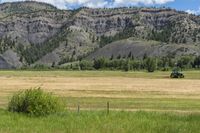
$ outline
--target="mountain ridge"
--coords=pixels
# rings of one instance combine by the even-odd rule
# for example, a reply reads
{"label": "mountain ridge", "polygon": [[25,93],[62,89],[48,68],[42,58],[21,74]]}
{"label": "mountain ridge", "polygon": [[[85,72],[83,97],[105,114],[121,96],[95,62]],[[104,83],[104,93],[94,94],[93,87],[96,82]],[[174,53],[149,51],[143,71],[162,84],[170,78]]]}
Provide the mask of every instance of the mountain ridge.
{"label": "mountain ridge", "polygon": [[[83,59],[91,56],[100,57],[95,55],[96,52],[101,51],[100,49],[104,50],[107,45],[114,49],[113,42],[117,42],[117,43],[121,42],[120,47],[127,41],[123,41],[130,38],[137,40],[141,40],[141,45],[146,43],[146,41],[154,40],[160,43],[162,47],[164,43],[174,47],[170,49],[159,53],[154,54],[158,56],[163,56],[170,51],[175,51],[182,46],[182,47],[190,50],[186,51],[183,51],[174,56],[189,55],[199,55],[200,53],[199,49],[200,45],[200,16],[192,15],[182,11],[178,11],[168,8],[141,8],[137,7],[127,8],[100,8],[96,9],[86,8],[85,7],[74,10],[61,10],[48,4],[40,3],[30,1],[32,2],[20,2],[0,4],[0,47],[1,57],[4,58],[6,52],[9,53],[14,53],[18,56],[12,56],[17,63],[11,63],[11,66],[16,68],[24,66],[28,66],[36,63],[48,65],[54,64],[58,65]],[[137,52],[144,53],[141,48],[141,51],[133,51],[137,56]],[[121,53],[129,53],[130,51],[126,50]],[[150,53],[157,51],[154,48]],[[9,62],[6,58],[4,62]],[[104,52],[102,52],[102,56],[104,56]],[[187,51],[193,51],[192,53]]]}

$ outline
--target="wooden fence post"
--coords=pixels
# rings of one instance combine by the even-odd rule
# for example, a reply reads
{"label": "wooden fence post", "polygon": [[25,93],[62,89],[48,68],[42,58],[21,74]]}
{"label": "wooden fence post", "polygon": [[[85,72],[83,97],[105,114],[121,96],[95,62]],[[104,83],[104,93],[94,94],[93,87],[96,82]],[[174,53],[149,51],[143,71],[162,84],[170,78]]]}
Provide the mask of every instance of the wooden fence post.
{"label": "wooden fence post", "polygon": [[109,110],[110,106],[109,102],[107,102],[107,114],[109,114]]}
{"label": "wooden fence post", "polygon": [[79,115],[80,111],[80,105],[78,105],[77,112]]}

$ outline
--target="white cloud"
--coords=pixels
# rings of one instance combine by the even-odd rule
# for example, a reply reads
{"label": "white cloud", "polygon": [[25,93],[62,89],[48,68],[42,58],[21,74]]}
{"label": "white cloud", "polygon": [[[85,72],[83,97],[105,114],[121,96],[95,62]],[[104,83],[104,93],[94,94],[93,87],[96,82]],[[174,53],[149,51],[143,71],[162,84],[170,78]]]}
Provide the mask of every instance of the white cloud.
{"label": "white cloud", "polygon": [[[165,4],[165,3],[174,1],[176,0],[35,0],[33,1],[45,2],[53,5],[61,9],[72,8],[76,7],[85,6],[94,8],[107,7],[113,7],[126,6],[142,4],[146,5],[161,4]],[[1,3],[5,2],[22,1],[26,1],[24,0],[0,0]]]}
{"label": "white cloud", "polygon": [[85,6],[95,8],[105,7],[109,5],[109,2],[106,0],[65,0],[66,4],[69,5],[70,8],[70,5],[74,5],[80,7],[81,6]]}
{"label": "white cloud", "polygon": [[169,2],[173,2],[175,0],[115,0],[114,3],[115,6],[126,5],[124,6],[128,5],[132,5],[143,4],[147,5],[160,4],[164,4]]}
{"label": "white cloud", "polygon": [[61,9],[66,9],[65,3],[66,4],[65,0],[0,0],[1,3],[8,2],[24,1],[35,1],[48,3],[53,5]]}
{"label": "white cloud", "polygon": [[85,6],[96,8],[99,7],[112,7],[127,6],[134,5],[143,4],[147,5],[160,4],[164,4],[168,2],[172,2],[176,0],[111,0],[110,2],[107,0],[65,0],[69,5],[72,4],[72,5]]}
{"label": "white cloud", "polygon": [[186,12],[188,12],[190,14],[200,15],[200,6],[198,10],[186,10]]}

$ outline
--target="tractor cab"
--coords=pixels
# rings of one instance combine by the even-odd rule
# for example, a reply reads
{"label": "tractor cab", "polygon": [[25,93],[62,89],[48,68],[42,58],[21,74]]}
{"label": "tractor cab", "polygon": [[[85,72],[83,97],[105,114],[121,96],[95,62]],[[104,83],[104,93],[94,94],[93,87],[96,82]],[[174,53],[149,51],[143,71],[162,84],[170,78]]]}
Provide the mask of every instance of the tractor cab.
{"label": "tractor cab", "polygon": [[170,78],[184,78],[184,74],[177,70],[178,69],[173,69],[172,74],[171,72]]}

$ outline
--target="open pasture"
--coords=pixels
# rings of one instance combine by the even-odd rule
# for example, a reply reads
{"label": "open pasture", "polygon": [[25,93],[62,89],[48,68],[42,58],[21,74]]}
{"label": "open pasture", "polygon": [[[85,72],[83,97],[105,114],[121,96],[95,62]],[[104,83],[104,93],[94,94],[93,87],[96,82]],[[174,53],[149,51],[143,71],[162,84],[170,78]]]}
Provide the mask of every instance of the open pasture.
{"label": "open pasture", "polygon": [[1,83],[0,90],[0,107],[5,108],[9,99],[13,93],[19,90],[25,89],[33,87],[40,87],[45,90],[52,92],[58,95],[63,97],[66,101],[66,107],[69,109],[76,109],[79,104],[82,110],[100,110],[105,109],[107,102],[110,102],[110,106],[111,110],[122,110],[135,111],[139,110],[154,111],[159,111],[188,112],[200,112],[200,71],[189,71],[185,72],[186,78],[184,79],[170,79],[169,76],[170,72],[157,72],[153,73],[139,72],[128,72],[106,71],[74,71],[76,72],[68,71],[0,71],[0,79]]}
{"label": "open pasture", "polygon": [[[170,79],[169,76],[170,72],[157,72],[153,73],[139,72],[95,71],[72,71],[74,72],[66,71],[0,71],[0,109],[0,132],[7,133],[67,133],[133,133],[131,132],[143,133],[199,133],[200,109],[200,71],[189,71],[185,72],[186,79]],[[19,90],[27,89],[33,87],[40,87],[47,91],[53,92],[57,95],[62,96],[66,103],[67,111],[57,114],[51,115],[47,117],[29,117],[22,114],[12,113],[5,110],[8,102],[13,93]],[[106,103],[109,102],[111,111],[108,115],[106,112]],[[80,112],[77,114],[77,106],[80,105]]]}

